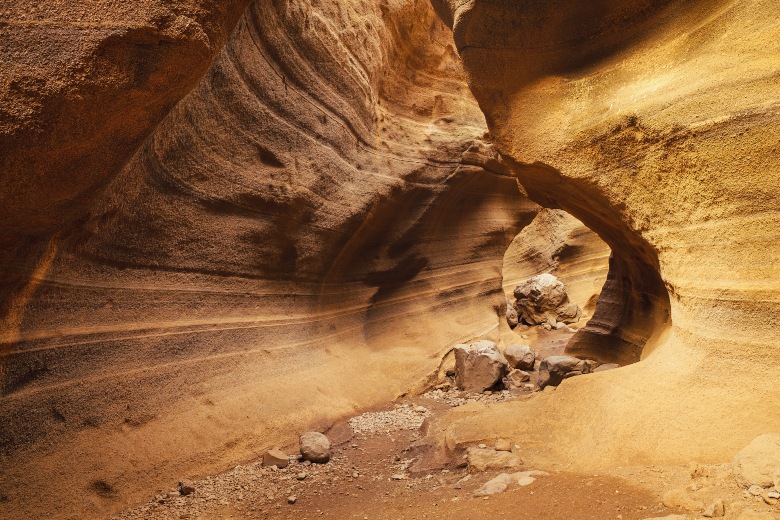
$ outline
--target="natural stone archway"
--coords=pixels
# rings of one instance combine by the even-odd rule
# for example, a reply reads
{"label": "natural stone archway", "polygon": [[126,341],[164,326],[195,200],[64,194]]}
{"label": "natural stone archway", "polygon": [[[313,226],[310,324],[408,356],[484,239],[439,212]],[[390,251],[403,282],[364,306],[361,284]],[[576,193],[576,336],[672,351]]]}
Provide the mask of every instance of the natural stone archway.
{"label": "natural stone archway", "polygon": [[[554,392],[524,403],[503,405],[482,413],[457,412],[439,426],[450,447],[469,441],[507,435],[509,431],[546,454],[577,466],[602,466],[647,462],[726,461],[756,435],[780,429],[780,417],[765,412],[764,404],[780,397],[777,312],[780,202],[778,148],[778,27],[763,15],[778,8],[769,1],[600,2],[597,10],[589,2],[526,4],[475,1],[438,3],[445,20],[453,22],[455,39],[472,88],[486,116],[498,149],[507,156],[532,200],[566,209],[596,231],[614,250],[611,280],[630,280],[635,303],[645,301],[650,327],[617,331],[628,346],[651,331],[651,346],[642,362],[618,370],[569,380]],[[600,348],[585,336],[584,351]],[[595,413],[582,414],[583,405]]]}

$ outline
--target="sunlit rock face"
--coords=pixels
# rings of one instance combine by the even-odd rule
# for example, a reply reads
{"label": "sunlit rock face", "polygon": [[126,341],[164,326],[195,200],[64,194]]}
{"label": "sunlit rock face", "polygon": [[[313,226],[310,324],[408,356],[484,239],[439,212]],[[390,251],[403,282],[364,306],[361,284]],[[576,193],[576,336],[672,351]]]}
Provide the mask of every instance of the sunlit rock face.
{"label": "sunlit rock face", "polygon": [[[780,430],[780,416],[766,412],[765,404],[780,399],[778,343],[780,295],[780,153],[780,79],[780,27],[765,15],[778,12],[776,3],[753,0],[678,2],[540,2],[476,1],[433,3],[450,25],[472,89],[484,111],[497,149],[505,156],[533,201],[568,211],[600,235],[613,251],[607,283],[593,319],[568,345],[568,352],[602,358],[643,357],[642,362],[618,370],[566,380],[557,391],[527,403],[508,405],[472,418],[451,417],[447,437],[451,445],[514,431],[518,438],[529,438],[570,463],[591,466],[645,462],[726,461],[756,435]],[[531,415],[534,424],[519,419]]]}
{"label": "sunlit rock face", "polygon": [[[2,357],[0,517],[101,516],[186,477],[224,468],[294,439],[304,429],[325,429],[335,419],[417,388],[453,344],[496,334],[500,310],[502,256],[509,242],[537,211],[491,149],[483,117],[466,84],[449,29],[435,15],[428,1],[388,2],[255,2],[238,17],[243,4],[194,4],[211,46],[202,47],[182,24],[180,48],[154,23],[140,31],[102,26],[103,19],[118,20],[106,3],[102,11],[61,1],[62,12],[76,13],[66,43],[14,7],[14,22],[0,30],[19,36],[22,27],[34,27],[43,47],[85,50],[99,57],[90,67],[69,69],[57,61],[40,61],[40,76],[62,77],[65,86],[51,102],[36,90],[29,95],[45,101],[42,112],[10,113],[10,125],[41,124],[41,134],[25,143],[21,133],[5,134],[2,183],[3,277]],[[13,61],[27,40],[4,46],[4,60]],[[149,6],[127,5],[128,28]],[[15,67],[1,72],[14,84],[25,72]],[[120,50],[114,50],[113,30],[119,31]],[[177,2],[171,11],[186,12],[187,4]]]}

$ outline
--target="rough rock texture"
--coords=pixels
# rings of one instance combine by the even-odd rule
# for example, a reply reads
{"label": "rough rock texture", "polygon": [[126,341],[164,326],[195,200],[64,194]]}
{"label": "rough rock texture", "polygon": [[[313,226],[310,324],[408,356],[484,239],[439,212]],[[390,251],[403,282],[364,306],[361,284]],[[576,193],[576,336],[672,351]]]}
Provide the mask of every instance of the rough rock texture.
{"label": "rough rock texture", "polygon": [[[446,433],[449,446],[504,435],[526,438],[566,461],[588,466],[651,462],[726,461],[758,434],[780,430],[780,415],[766,412],[766,403],[780,401],[779,356],[780,270],[780,76],[780,27],[765,14],[777,12],[777,3],[765,0],[629,1],[575,2],[436,1],[437,9],[453,28],[456,45],[495,142],[534,201],[570,212],[611,246],[610,274],[592,320],[570,343],[568,351],[611,362],[642,356],[642,361],[620,369],[572,379],[557,390],[523,403],[504,404],[468,417],[454,410]],[[580,414],[583,403],[599,413]],[[532,425],[523,418],[536,416]]]}
{"label": "rough rock texture", "polygon": [[573,323],[579,320],[581,312],[577,304],[570,301],[564,284],[554,276],[548,273],[544,273],[527,280],[515,288],[513,292],[516,299],[515,307],[525,323],[532,325],[537,325],[548,323],[553,326],[559,322],[566,323]]}
{"label": "rough rock texture", "polygon": [[518,233],[504,254],[503,277],[504,290],[510,300],[514,301],[513,291],[518,285],[531,278],[540,274],[549,273],[564,281],[569,299],[583,309],[584,316],[592,315],[597,300],[606,280],[609,262],[610,248],[593,232],[576,219],[563,211],[544,208],[537,215],[532,222]]}
{"label": "rough rock texture", "polygon": [[530,374],[525,371],[517,369],[513,369],[508,372],[507,375],[502,378],[503,386],[507,389],[519,388],[524,387],[525,383],[530,380]]}
{"label": "rough rock texture", "polygon": [[533,370],[536,357],[536,354],[530,346],[514,344],[516,345],[511,345],[505,349],[503,354],[511,368],[523,370]]}
{"label": "rough rock texture", "polygon": [[551,356],[541,361],[539,372],[538,384],[541,389],[547,386],[558,386],[564,379],[575,376],[586,374],[591,372],[591,366],[587,361],[568,356]]}
{"label": "rough rock texture", "polygon": [[506,374],[508,367],[507,361],[492,341],[483,340],[467,345],[461,344],[454,346],[455,362],[455,383],[459,389],[471,392],[481,392],[492,387]]}
{"label": "rough rock texture", "polygon": [[745,488],[755,485],[765,488],[773,487],[780,471],[780,434],[765,434],[757,437],[736,454],[732,463],[733,471],[738,483]]}
{"label": "rough rock texture", "polygon": [[307,432],[300,436],[299,443],[301,456],[306,460],[317,463],[327,463],[331,456],[331,444],[328,438],[324,434],[317,432]]}
{"label": "rough rock texture", "polygon": [[466,459],[468,464],[469,472],[483,472],[492,469],[498,469],[513,468],[522,464],[520,457],[514,453],[505,451],[497,451],[492,449],[475,447],[469,447],[466,452]]}
{"label": "rough rock texture", "polygon": [[323,428],[337,418],[394,398],[425,378],[454,344],[485,336],[499,321],[502,254],[511,240],[537,212],[491,150],[482,114],[467,87],[449,32],[426,1],[362,2],[256,2],[249,5],[233,2],[85,2],[65,1],[3,4],[0,42],[2,109],[0,144],[0,422],[0,516],[102,516],[186,476],[220,470],[277,445],[293,444],[291,432]]}

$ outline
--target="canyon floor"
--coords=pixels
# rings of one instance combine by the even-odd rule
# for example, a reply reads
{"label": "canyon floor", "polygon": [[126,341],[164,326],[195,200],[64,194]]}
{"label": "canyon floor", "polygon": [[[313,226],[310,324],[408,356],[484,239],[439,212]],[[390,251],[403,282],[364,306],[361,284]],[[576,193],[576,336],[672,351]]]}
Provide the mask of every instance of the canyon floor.
{"label": "canyon floor", "polygon": [[[311,464],[292,456],[286,468],[262,466],[262,455],[229,471],[193,482],[194,491],[182,497],[173,481],[170,489],[156,489],[157,495],[147,503],[121,512],[116,520],[155,519],[271,518],[288,519],[469,519],[500,518],[562,520],[640,520],[662,518],[677,520],[701,518],[705,508],[719,499],[725,504],[725,519],[780,520],[780,508],[746,492],[734,482],[730,464],[704,465],[693,461],[684,467],[633,466],[597,473],[576,472],[556,461],[542,467],[524,464],[517,468],[471,472],[462,454],[439,461],[426,442],[426,426],[453,407],[518,399],[534,399],[531,389],[466,394],[454,388],[451,378],[442,389],[432,389],[422,395],[403,397],[382,407],[337,423],[325,432],[333,444],[333,456],[327,464]],[[506,491],[482,497],[477,490],[500,473],[533,470],[548,472],[526,486],[510,485]],[[570,333],[537,328],[528,331],[538,348],[551,355],[561,348]],[[512,439],[519,456],[523,456],[523,439]],[[297,444],[281,447],[290,454],[297,454]],[[106,490],[101,500],[111,500],[111,489]]]}

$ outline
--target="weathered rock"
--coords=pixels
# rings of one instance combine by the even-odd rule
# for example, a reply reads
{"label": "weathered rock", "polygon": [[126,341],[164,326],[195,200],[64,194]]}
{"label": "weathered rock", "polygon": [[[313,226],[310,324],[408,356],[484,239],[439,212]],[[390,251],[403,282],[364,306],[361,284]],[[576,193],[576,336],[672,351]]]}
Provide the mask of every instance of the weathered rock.
{"label": "weathered rock", "polygon": [[297,501],[297,497],[293,495],[289,496],[288,496],[287,500],[288,504],[295,504]]}
{"label": "weathered rock", "polygon": [[504,350],[504,355],[510,367],[514,369],[527,370],[533,370],[536,354],[529,346],[516,344],[508,347]]}
{"label": "weathered rock", "polygon": [[619,365],[615,363],[605,363],[607,364],[602,364],[593,369],[592,372],[596,373],[597,372],[603,372],[614,369],[619,368],[620,365]]}
{"label": "weathered rock", "polygon": [[530,374],[524,371],[516,369],[512,369],[502,380],[505,388],[510,389],[523,388],[526,382],[530,380]]}
{"label": "weathered rock", "polygon": [[513,468],[522,464],[522,460],[515,453],[476,447],[471,447],[467,449],[466,458],[468,465],[469,472],[482,472],[491,469],[498,469]]}
{"label": "weathered rock", "polygon": [[705,508],[703,512],[703,516],[709,518],[716,518],[725,516],[725,506],[723,500],[718,499]]}
{"label": "weathered rock", "polygon": [[525,322],[531,325],[539,325],[548,323],[550,327],[555,327],[558,322],[571,323],[578,321],[581,315],[581,311],[577,305],[569,300],[564,284],[553,275],[546,273],[531,278],[517,287],[513,292],[516,299],[515,307],[519,314]]}
{"label": "weathered rock", "polygon": [[272,466],[277,466],[278,468],[282,468],[286,467],[289,463],[289,459],[288,455],[284,452],[277,448],[266,451],[263,455],[263,466],[269,467]]}
{"label": "weathered rock", "polygon": [[195,492],[195,486],[193,482],[189,480],[181,480],[178,485],[178,491],[181,496],[187,496]]}
{"label": "weathered rock", "polygon": [[510,328],[514,329],[519,323],[519,316],[517,311],[512,303],[506,298],[506,319],[508,324]]}
{"label": "weathered rock", "polygon": [[486,496],[504,492],[513,480],[512,476],[506,473],[502,473],[484,484],[474,492],[474,496]]}
{"label": "weathered rock", "polygon": [[757,485],[752,485],[748,487],[747,492],[750,495],[757,497],[761,496],[764,490],[761,486]]}
{"label": "weathered rock", "polygon": [[682,509],[687,511],[696,512],[701,512],[704,507],[704,504],[690,496],[686,490],[682,489],[675,489],[665,493],[662,498],[662,502],[666,507]]}
{"label": "weathered rock", "polygon": [[307,432],[300,436],[300,450],[302,457],[306,460],[316,463],[327,463],[331,455],[331,445],[329,440],[324,434],[317,432]]}
{"label": "weathered rock", "polygon": [[588,362],[569,356],[551,356],[541,361],[538,382],[540,388],[544,388],[547,386],[557,386],[566,378],[584,374],[591,372],[591,366]]}
{"label": "weathered rock", "polygon": [[774,491],[764,491],[761,496],[764,502],[769,505],[776,505],[780,500],[780,494]]}
{"label": "weathered rock", "polygon": [[736,454],[732,464],[733,471],[738,483],[744,487],[756,485],[766,488],[776,485],[777,472],[780,467],[780,434],[765,434],[757,437]]}
{"label": "weathered rock", "polygon": [[508,440],[504,439],[498,439],[495,444],[495,450],[498,451],[507,451],[507,452],[512,450],[512,445]]}
{"label": "weathered rock", "polygon": [[455,379],[457,387],[467,391],[480,392],[493,386],[504,376],[508,368],[507,361],[497,348],[495,343],[484,340],[467,345],[456,345],[454,350],[456,363],[456,374]]}

